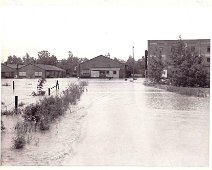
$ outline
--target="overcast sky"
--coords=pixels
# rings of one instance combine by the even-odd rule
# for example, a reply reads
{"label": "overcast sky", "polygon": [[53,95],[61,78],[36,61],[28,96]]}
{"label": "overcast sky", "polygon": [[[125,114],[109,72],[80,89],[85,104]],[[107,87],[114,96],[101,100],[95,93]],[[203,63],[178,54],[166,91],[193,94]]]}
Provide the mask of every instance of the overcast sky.
{"label": "overcast sky", "polygon": [[69,1],[61,0],[39,0],[35,1],[29,0],[0,0],[0,18],[1,24],[0,28],[1,54],[1,61],[5,61],[9,55],[15,55],[21,57],[28,53],[29,55],[37,58],[38,51],[47,50],[52,54],[56,55],[58,59],[68,58],[68,51],[72,51],[74,56],[92,58],[101,54],[110,53],[111,58],[117,57],[126,60],[132,53],[132,46],[135,46],[135,60],[141,58],[147,48],[147,40],[156,39],[178,39],[181,33],[182,39],[206,39],[211,37],[212,27],[211,23],[212,9],[212,0],[161,0],[157,1],[149,0],[145,1],[139,0],[92,0],[86,0],[82,1],[76,0]]}

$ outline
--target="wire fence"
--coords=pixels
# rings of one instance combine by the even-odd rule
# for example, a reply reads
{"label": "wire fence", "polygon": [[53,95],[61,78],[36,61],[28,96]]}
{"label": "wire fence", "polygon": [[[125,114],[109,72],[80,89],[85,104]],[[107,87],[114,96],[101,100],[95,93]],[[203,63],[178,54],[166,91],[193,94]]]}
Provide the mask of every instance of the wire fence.
{"label": "wire fence", "polygon": [[[38,100],[34,98],[38,97],[40,98],[45,97],[49,97],[53,94],[58,95],[62,95],[64,91],[63,89],[60,93],[59,90],[59,84],[55,84],[57,85],[51,87],[44,91],[44,90],[42,90],[42,87],[37,86],[37,90],[41,90],[43,91],[45,92],[44,95],[36,96],[38,95],[33,95],[33,91],[30,95],[27,95],[31,97],[19,98],[18,99],[18,106],[21,102],[32,99]],[[11,111],[15,109],[15,99],[12,103],[11,101],[10,103],[6,105],[6,104],[2,102],[1,107],[2,105],[1,109],[3,112],[5,110],[7,111]],[[78,80],[77,80],[72,83],[71,84],[76,84],[80,82],[79,78]],[[69,86],[70,84],[68,84],[68,88]],[[9,106],[14,105],[11,107]],[[31,101],[30,101],[31,103],[33,102]],[[4,108],[3,111],[2,108],[3,108]],[[52,90],[53,88],[53,92]]]}

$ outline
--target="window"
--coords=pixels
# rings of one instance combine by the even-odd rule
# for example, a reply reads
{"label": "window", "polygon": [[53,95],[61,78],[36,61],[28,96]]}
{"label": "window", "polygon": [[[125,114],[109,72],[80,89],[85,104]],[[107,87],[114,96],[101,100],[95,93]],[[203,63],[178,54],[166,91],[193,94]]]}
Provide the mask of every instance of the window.
{"label": "window", "polygon": [[26,76],[26,72],[19,72],[19,76],[25,77]]}
{"label": "window", "polygon": [[82,70],[81,74],[84,75],[89,75],[90,73],[90,71],[88,70]]}
{"label": "window", "polygon": [[109,71],[106,71],[106,74],[109,74]]}
{"label": "window", "polygon": [[37,77],[41,77],[42,76],[42,72],[35,72],[35,76]]}
{"label": "window", "polygon": [[105,71],[104,70],[100,70],[99,73],[101,74],[105,74]]}
{"label": "window", "polygon": [[207,58],[207,62],[210,62],[210,58]]}
{"label": "window", "polygon": [[207,47],[207,52],[210,53],[210,46]]}
{"label": "window", "polygon": [[113,71],[113,74],[116,74],[116,71]]}

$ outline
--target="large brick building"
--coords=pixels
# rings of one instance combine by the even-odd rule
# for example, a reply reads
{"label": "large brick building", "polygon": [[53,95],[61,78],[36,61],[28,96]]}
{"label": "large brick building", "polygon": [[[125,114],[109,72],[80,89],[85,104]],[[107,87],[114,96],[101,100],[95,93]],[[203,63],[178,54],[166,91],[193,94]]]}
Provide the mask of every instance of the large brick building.
{"label": "large brick building", "polygon": [[124,78],[125,76],[125,64],[121,63],[110,58],[102,55],[101,55],[94,58],[84,62],[79,65],[78,70],[78,75],[79,77],[94,78]]}
{"label": "large brick building", "polygon": [[[148,61],[149,63],[149,59],[154,56],[161,56],[163,61],[166,62],[170,61],[169,55],[170,56],[172,52],[172,48],[177,44],[179,40],[148,40]],[[187,40],[183,40],[184,43],[187,48],[190,48],[198,53],[198,55],[202,55],[204,57],[203,62],[204,67],[207,71],[208,72],[208,76],[209,78],[210,68],[210,39],[189,39]],[[169,64],[166,69],[168,70],[168,74],[171,67]]]}

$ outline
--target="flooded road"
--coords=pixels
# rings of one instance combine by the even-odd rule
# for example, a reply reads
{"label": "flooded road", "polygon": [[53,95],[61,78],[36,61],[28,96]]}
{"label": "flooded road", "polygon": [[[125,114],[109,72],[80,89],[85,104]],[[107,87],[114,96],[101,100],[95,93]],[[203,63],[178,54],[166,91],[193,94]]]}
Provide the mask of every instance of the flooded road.
{"label": "flooded road", "polygon": [[[6,133],[2,135],[2,165],[130,165],[153,166],[207,166],[209,159],[209,98],[202,98],[186,96],[151,87],[143,86],[144,79],[139,79],[134,82],[120,80],[99,80],[89,79],[88,91],[83,94],[76,108],[74,108],[71,114],[67,114],[59,120],[47,133],[34,135],[34,142],[39,137],[39,146],[33,143],[20,151],[13,151],[8,143],[8,136],[13,136]],[[6,119],[13,121],[3,117],[5,126],[7,126]]]}

